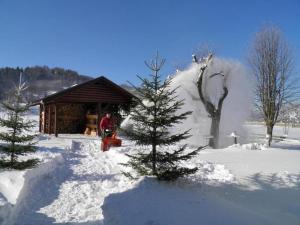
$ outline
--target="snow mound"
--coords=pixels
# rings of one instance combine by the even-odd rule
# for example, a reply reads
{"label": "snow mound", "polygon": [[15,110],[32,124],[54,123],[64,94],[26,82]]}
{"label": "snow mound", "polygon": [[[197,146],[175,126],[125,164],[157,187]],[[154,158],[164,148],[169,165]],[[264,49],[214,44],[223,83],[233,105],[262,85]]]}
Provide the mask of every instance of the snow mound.
{"label": "snow mound", "polygon": [[[19,157],[20,160],[25,160],[31,158],[38,158],[40,161],[39,165],[35,168],[22,171],[14,170],[0,170],[0,224],[22,224],[20,223],[15,223],[18,216],[22,211],[22,208],[27,207],[27,196],[31,194],[36,191],[36,187],[34,185],[39,182],[40,179],[42,179],[52,173],[55,169],[61,162],[62,159],[61,154],[64,150],[66,148],[70,147],[71,142],[68,140],[56,138],[50,136],[46,137],[41,134],[38,138],[39,141],[37,145],[38,149],[37,152],[23,156]],[[44,185],[40,185],[45,189]]]}
{"label": "snow mound", "polygon": [[24,182],[24,177],[25,171],[4,171],[0,173],[0,193],[2,193],[2,194],[9,203],[14,204],[16,203],[18,196],[23,186]]}
{"label": "snow mound", "polygon": [[59,155],[51,161],[46,162],[41,164],[36,168],[24,171],[24,180],[21,186],[21,190],[17,194],[17,200],[16,205],[12,207],[9,218],[7,215],[4,219],[5,223],[3,224],[21,224],[20,221],[25,221],[29,222],[28,218],[31,215],[24,215],[22,210],[31,207],[27,202],[29,197],[35,199],[36,205],[39,200],[36,196],[33,196],[36,190],[36,185],[38,184],[44,188],[45,193],[48,187],[44,187],[41,181],[45,179],[50,174],[63,162],[61,155]]}
{"label": "snow mound", "polygon": [[203,178],[212,181],[224,182],[228,182],[233,181],[234,176],[226,169],[224,165],[208,163],[206,163],[202,168],[203,174],[204,172]]}
{"label": "snow mound", "polygon": [[267,145],[266,144],[256,143],[248,143],[250,144],[245,144],[241,145],[241,148],[245,150],[265,150],[267,149]]}
{"label": "snow mound", "polygon": [[230,182],[234,181],[234,175],[230,173],[231,172],[227,169],[226,169],[224,165],[212,163],[210,162],[201,162],[197,163],[191,163],[192,165],[197,167],[198,171],[194,174],[182,179],[184,180],[184,183],[195,184],[200,183],[219,184]]}

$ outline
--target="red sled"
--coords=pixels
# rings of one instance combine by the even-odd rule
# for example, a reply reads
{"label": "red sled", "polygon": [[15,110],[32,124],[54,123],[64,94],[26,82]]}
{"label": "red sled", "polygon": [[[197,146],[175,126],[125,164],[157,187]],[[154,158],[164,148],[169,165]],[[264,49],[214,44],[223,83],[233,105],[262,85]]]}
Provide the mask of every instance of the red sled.
{"label": "red sled", "polygon": [[116,147],[120,147],[122,144],[122,140],[117,138],[116,139],[116,135],[114,132],[113,135],[110,137],[106,137],[102,139],[101,148],[102,151],[105,152],[103,151],[108,151],[111,146]]}

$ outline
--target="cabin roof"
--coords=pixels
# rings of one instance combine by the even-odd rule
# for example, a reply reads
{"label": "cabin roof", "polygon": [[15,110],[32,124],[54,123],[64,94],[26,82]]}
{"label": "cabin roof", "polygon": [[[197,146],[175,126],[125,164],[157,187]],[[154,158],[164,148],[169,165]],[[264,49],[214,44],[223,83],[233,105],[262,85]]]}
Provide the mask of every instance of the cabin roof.
{"label": "cabin roof", "polygon": [[137,98],[135,96],[123,88],[103,76],[99,77],[91,80],[71,87],[67,89],[61,91],[47,96],[34,102],[33,105],[44,103],[54,103],[56,102],[69,103],[104,102],[116,103],[118,104],[131,102],[133,98]]}

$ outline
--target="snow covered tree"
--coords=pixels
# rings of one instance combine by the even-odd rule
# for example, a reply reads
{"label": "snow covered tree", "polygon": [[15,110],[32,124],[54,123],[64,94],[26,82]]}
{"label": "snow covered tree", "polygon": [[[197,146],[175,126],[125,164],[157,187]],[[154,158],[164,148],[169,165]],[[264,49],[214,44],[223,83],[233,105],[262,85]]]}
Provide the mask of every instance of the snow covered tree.
{"label": "snow covered tree", "polygon": [[[223,103],[228,94],[228,89],[226,81],[228,76],[227,72],[220,71],[216,73],[210,74],[206,74],[206,70],[213,58],[213,54],[208,54],[208,56],[203,58],[199,61],[195,55],[193,55],[193,62],[200,64],[199,71],[199,76],[197,80],[197,88],[201,102],[202,102],[211,119],[211,124],[210,133],[211,137],[209,140],[209,145],[213,148],[219,148],[219,135],[221,115],[222,111]],[[212,78],[218,76],[222,76],[222,92],[218,98],[215,103],[211,100],[211,96],[206,93],[206,88],[205,84]]]}
{"label": "snow covered tree", "polygon": [[24,118],[24,114],[29,110],[29,104],[24,102],[24,100],[22,96],[22,92],[26,89],[25,84],[26,83],[22,83],[22,77],[20,74],[20,80],[19,84],[7,100],[2,102],[1,103],[2,109],[7,113],[0,120],[0,125],[8,130],[5,132],[0,132],[0,140],[1,140],[7,143],[0,146],[1,159],[0,160],[0,168],[23,169],[29,168],[34,166],[38,163],[38,159],[31,159],[20,161],[17,160],[19,155],[25,155],[28,153],[35,152],[36,148],[33,142],[35,135],[27,134],[25,133],[31,130],[34,126],[34,122],[29,120],[27,122]]}
{"label": "snow covered tree", "polygon": [[125,132],[131,140],[136,141],[136,145],[151,146],[151,151],[147,152],[140,151],[134,155],[128,155],[130,159],[126,166],[130,166],[140,175],[150,175],[155,176],[160,180],[175,180],[180,177],[197,172],[197,168],[189,168],[180,166],[180,163],[191,158],[197,154],[203,147],[186,153],[186,145],[182,146],[178,150],[172,151],[167,147],[187,138],[190,137],[188,130],[175,134],[169,131],[175,124],[180,123],[193,112],[189,111],[180,113],[177,112],[184,104],[183,100],[177,100],[176,89],[170,89],[171,78],[163,81],[159,73],[166,60],[160,59],[157,53],[156,58],[149,63],[145,62],[146,66],[152,71],[151,79],[143,78],[138,76],[142,83],[140,88],[133,86],[139,94],[140,98],[136,100],[137,106],[131,111],[131,117],[134,123],[132,130],[126,130]]}

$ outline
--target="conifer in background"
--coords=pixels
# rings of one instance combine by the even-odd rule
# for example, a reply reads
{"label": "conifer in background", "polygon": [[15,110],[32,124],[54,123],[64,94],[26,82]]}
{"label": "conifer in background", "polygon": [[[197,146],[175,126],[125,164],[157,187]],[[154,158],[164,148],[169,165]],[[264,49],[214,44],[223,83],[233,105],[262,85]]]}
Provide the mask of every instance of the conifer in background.
{"label": "conifer in background", "polygon": [[1,108],[5,113],[0,120],[0,126],[6,130],[0,133],[0,140],[6,143],[0,146],[0,168],[20,169],[20,170],[33,167],[38,163],[38,159],[30,159],[19,161],[17,157],[28,154],[36,151],[33,141],[36,135],[29,134],[34,126],[34,121],[25,120],[24,116],[29,109],[29,104],[25,102],[22,96],[22,92],[26,89],[25,83],[22,82],[22,74],[20,74],[20,80],[19,84],[12,93],[8,99],[8,100],[1,102]]}
{"label": "conifer in background", "polygon": [[[130,159],[126,166],[130,166],[136,171],[138,175],[150,175],[155,176],[160,180],[166,180],[171,181],[183,176],[195,173],[198,168],[189,168],[180,166],[180,163],[191,158],[197,154],[203,147],[197,149],[186,153],[186,145],[179,147],[174,152],[168,147],[190,137],[188,130],[175,134],[169,131],[175,124],[180,123],[192,113],[191,111],[180,113],[177,112],[184,104],[183,100],[178,100],[178,96],[176,96],[176,89],[170,89],[171,78],[163,81],[159,73],[166,59],[159,59],[158,53],[155,59],[149,63],[145,62],[146,66],[153,72],[149,80],[138,76],[142,83],[140,88],[133,86],[139,94],[139,98],[136,101],[137,106],[131,111],[131,118],[133,121],[133,129],[129,130],[125,130],[125,132],[131,140],[135,141],[137,145],[144,146],[151,146],[151,150],[147,152],[140,150],[136,155],[128,155]],[[131,174],[125,172],[125,175],[132,176]]]}

